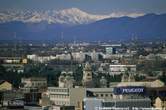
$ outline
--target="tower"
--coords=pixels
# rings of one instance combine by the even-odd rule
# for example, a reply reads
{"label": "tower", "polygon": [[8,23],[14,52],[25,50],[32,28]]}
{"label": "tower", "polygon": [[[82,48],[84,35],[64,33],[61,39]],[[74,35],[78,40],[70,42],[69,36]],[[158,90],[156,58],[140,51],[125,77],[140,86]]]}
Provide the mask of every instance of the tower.
{"label": "tower", "polygon": [[74,81],[73,72],[71,71],[67,73],[65,79],[65,87],[68,88],[72,88],[74,85],[75,79]]}
{"label": "tower", "polygon": [[84,87],[93,87],[93,82],[92,75],[92,71],[91,67],[89,63],[86,63],[84,68],[83,71],[83,76],[82,83]]}
{"label": "tower", "polygon": [[106,88],[107,86],[107,81],[105,77],[103,75],[102,78],[100,80],[100,87],[102,88]]}
{"label": "tower", "polygon": [[128,82],[128,75],[124,73],[123,74],[121,80],[121,82]]}
{"label": "tower", "polygon": [[135,79],[133,73],[130,73],[128,78],[128,82],[135,82]]}
{"label": "tower", "polygon": [[66,72],[64,71],[60,73],[62,74],[60,75],[58,83],[59,83],[59,87],[62,87],[62,89],[65,85],[65,76]]}
{"label": "tower", "polygon": [[73,72],[70,71],[70,72],[63,71],[60,76],[59,79],[59,87],[65,88],[63,87],[68,88],[72,88],[74,85],[75,79],[74,81]]}

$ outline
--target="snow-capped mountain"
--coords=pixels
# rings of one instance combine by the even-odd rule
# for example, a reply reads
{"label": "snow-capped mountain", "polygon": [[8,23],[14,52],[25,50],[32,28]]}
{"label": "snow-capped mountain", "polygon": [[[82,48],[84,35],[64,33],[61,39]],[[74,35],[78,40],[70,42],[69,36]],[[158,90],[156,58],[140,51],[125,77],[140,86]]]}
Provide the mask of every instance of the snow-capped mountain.
{"label": "snow-capped mountain", "polygon": [[75,8],[69,8],[71,9],[66,9],[58,11],[54,10],[42,11],[28,11],[30,10],[24,11],[17,11],[13,10],[7,11],[0,11],[0,23],[3,23],[13,21],[20,21],[26,23],[38,23],[42,21],[45,21],[51,24],[51,23],[68,24],[72,25],[81,24],[86,24],[90,23],[103,19],[107,18],[116,17],[128,16],[133,17],[141,16],[144,14],[140,13],[112,13],[108,15],[96,15],[87,13],[79,9]]}

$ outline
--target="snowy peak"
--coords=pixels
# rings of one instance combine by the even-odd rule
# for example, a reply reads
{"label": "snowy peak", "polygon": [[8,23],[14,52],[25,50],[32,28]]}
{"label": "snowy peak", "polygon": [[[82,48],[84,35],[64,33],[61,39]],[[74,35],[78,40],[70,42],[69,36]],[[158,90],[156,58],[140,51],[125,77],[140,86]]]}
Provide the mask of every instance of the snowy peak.
{"label": "snowy peak", "polygon": [[77,8],[70,8],[68,9],[60,10],[59,13],[66,14],[66,13],[69,14],[87,14],[87,13]]}
{"label": "snowy peak", "polygon": [[113,13],[109,15],[96,15],[87,13],[77,8],[69,8],[71,9],[66,9],[58,11],[54,10],[42,11],[28,11],[30,10],[22,11],[15,11],[11,10],[5,11],[0,11],[0,23],[3,23],[13,21],[19,21],[27,23],[38,23],[44,21],[48,22],[49,24],[52,23],[56,23],[72,25],[85,24],[91,23],[93,22],[107,18],[114,17],[120,17],[129,15],[131,17],[136,16],[140,16],[144,14],[135,14],[117,13]]}
{"label": "snowy peak", "polygon": [[109,18],[109,16],[101,15],[95,15],[89,14],[79,9],[75,8],[71,8],[69,9],[65,9],[58,12],[57,13],[58,17],[59,15],[63,21],[66,21],[73,24],[86,24],[97,21],[98,20],[104,19],[105,18]]}

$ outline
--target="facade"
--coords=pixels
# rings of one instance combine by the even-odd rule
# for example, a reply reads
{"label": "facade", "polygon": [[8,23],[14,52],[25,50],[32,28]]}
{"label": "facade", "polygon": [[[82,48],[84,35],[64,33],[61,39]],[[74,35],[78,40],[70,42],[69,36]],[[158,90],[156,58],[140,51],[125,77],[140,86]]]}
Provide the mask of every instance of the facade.
{"label": "facade", "polygon": [[123,73],[121,80],[121,82],[135,82],[135,78],[133,73]]}
{"label": "facade", "polygon": [[166,97],[157,97],[155,100],[155,105],[154,103],[155,108],[162,108],[164,110],[166,109]]}
{"label": "facade", "polygon": [[109,73],[111,75],[119,75],[125,73],[127,71],[129,71],[135,73],[136,71],[136,65],[110,65],[109,70],[110,70]]}
{"label": "facade", "polygon": [[109,69],[110,68],[109,74],[110,72],[110,75],[119,75],[125,73],[127,71],[129,71],[135,73],[136,71],[136,65],[110,65]]}
{"label": "facade", "polygon": [[107,81],[105,77],[103,75],[102,78],[100,80],[100,87],[102,88],[106,88],[107,86]]}
{"label": "facade", "polygon": [[76,110],[81,110],[82,106],[81,104],[82,100],[86,97],[86,93],[85,88],[68,88],[52,87],[48,87],[48,91],[47,92],[48,96],[54,105],[65,106],[75,106]]}
{"label": "facade", "polygon": [[19,89],[21,90],[21,91],[24,95],[24,101],[25,105],[29,106],[32,105],[39,105],[42,93],[41,94],[41,90],[40,92],[38,88],[24,87]]}
{"label": "facade", "polygon": [[58,83],[59,83],[59,87],[66,88],[72,88],[74,85],[75,79],[74,81],[73,72],[71,71],[68,72],[64,71],[60,73],[62,74],[60,75]]}
{"label": "facade", "polygon": [[147,108],[147,109],[151,108],[151,100],[148,98],[143,98],[141,99],[122,99],[124,100],[120,99],[122,100],[117,99],[111,100],[107,100],[102,102],[102,108],[96,109],[97,110],[111,110],[117,108],[124,110],[133,110],[135,107],[135,110],[139,110],[143,108]]}
{"label": "facade", "polygon": [[99,99],[105,99],[105,100],[109,99],[113,99],[114,97],[114,92],[113,94],[114,89],[113,91],[114,88],[110,88],[112,87],[108,88],[87,88],[86,91],[92,92],[94,96],[95,97]]}
{"label": "facade", "polygon": [[48,109],[50,110],[75,110],[75,107],[73,106],[53,106]]}
{"label": "facade", "polygon": [[86,63],[84,68],[83,71],[83,76],[82,83],[84,87],[93,87],[94,85],[93,84],[92,71],[91,67],[89,63]]}
{"label": "facade", "polygon": [[116,54],[116,48],[114,47],[106,47],[105,50],[106,50],[106,54]]}
{"label": "facade", "polygon": [[45,78],[40,77],[42,78],[39,77],[32,77],[30,78],[23,78],[21,79],[21,83],[22,83],[24,88],[27,88],[25,87],[30,88],[28,87],[35,88],[40,88],[38,89],[42,88],[40,89],[48,87],[47,86],[47,79]]}
{"label": "facade", "polygon": [[84,110],[95,110],[102,107],[102,102],[105,100],[94,98],[85,98],[83,101],[84,106],[83,107]]}
{"label": "facade", "polygon": [[133,81],[135,82],[122,82],[117,85],[118,86],[139,86],[152,87],[163,87],[164,85],[165,84],[161,81],[159,80],[156,80],[152,81],[144,81],[140,82],[142,81],[138,82]]}
{"label": "facade", "polygon": [[0,94],[0,103],[1,103],[3,107],[23,107],[24,105],[24,101],[23,100],[24,96],[22,92],[20,91],[13,90],[10,90],[6,91],[1,91]]}
{"label": "facade", "polygon": [[0,81],[0,91],[11,90],[12,90],[12,84],[7,81]]}

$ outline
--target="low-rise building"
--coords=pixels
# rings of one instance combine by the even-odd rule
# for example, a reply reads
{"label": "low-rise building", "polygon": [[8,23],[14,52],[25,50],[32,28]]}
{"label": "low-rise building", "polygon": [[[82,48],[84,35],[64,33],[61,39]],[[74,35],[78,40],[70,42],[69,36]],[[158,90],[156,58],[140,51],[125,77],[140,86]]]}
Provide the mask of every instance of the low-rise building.
{"label": "low-rise building", "polygon": [[142,110],[143,108],[146,109],[150,109],[151,107],[151,100],[148,98],[136,99],[136,98],[134,99],[118,99],[110,100],[106,100],[102,102],[102,108],[96,109],[97,110],[116,110],[116,108],[119,110]]}
{"label": "low-rise building", "polygon": [[54,105],[65,106],[75,106],[76,109],[74,110],[81,110],[82,106],[80,105],[83,100],[86,96],[86,92],[85,88],[66,88],[52,87],[48,87],[48,89],[47,93],[50,99],[53,103]]}
{"label": "low-rise building", "polygon": [[155,102],[154,106],[157,108],[162,108],[160,109],[165,110],[166,108],[166,97],[157,97],[155,100]]}
{"label": "low-rise building", "polygon": [[7,81],[1,80],[0,83],[0,91],[11,90],[12,90],[12,84],[11,83]]}
{"label": "low-rise building", "polygon": [[161,81],[157,79],[158,80],[150,81],[146,81],[132,82],[121,82],[116,86],[139,86],[152,87],[163,87],[164,85],[165,84]]}
{"label": "low-rise building", "polygon": [[106,99],[104,100],[109,99],[113,99],[114,97],[114,92],[113,94],[114,89],[113,91],[114,88],[88,88],[85,90],[91,92],[94,96],[95,97],[99,99]]}
{"label": "low-rise building", "polygon": [[38,77],[32,77],[28,78],[22,78],[21,81],[22,84],[25,89],[26,87],[29,88],[30,87],[31,88],[35,88],[42,89],[47,88],[47,79],[46,78]]}
{"label": "low-rise building", "polygon": [[109,74],[112,75],[119,75],[125,73],[127,71],[129,71],[135,73],[136,71],[136,65],[110,65],[109,69],[110,67],[109,72]]}

